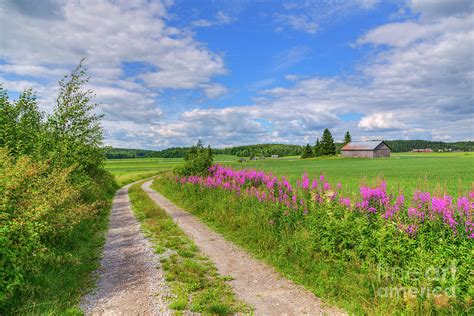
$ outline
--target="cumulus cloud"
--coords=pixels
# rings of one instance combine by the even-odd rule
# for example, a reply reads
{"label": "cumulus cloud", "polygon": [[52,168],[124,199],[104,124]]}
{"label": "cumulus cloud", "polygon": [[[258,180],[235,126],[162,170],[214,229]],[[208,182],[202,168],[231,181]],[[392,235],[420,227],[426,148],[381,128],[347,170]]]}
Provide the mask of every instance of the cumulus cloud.
{"label": "cumulus cloud", "polygon": [[455,16],[468,14],[472,14],[474,7],[474,2],[470,0],[433,0],[429,1],[423,0],[409,0],[409,6],[413,11],[421,14],[422,18],[436,18],[448,16]]}
{"label": "cumulus cloud", "polygon": [[406,125],[396,119],[394,113],[384,113],[378,112],[362,118],[358,123],[358,127],[362,129],[367,131],[378,130],[398,130],[406,128]]}
{"label": "cumulus cloud", "polygon": [[[4,62],[0,67],[0,73],[5,77],[12,76],[37,77],[27,80],[20,80],[15,84],[10,80],[8,86],[13,92],[28,86],[40,91],[39,86],[50,86],[67,73],[80,59],[85,57],[97,96],[97,100],[103,103],[102,110],[110,120],[128,119],[136,121],[144,121],[146,117],[156,118],[161,116],[162,112],[155,100],[157,93],[151,93],[160,89],[202,89],[206,96],[214,97],[226,92],[225,87],[213,83],[213,77],[227,73],[222,57],[206,48],[203,44],[196,41],[189,33],[167,26],[169,1],[94,1],[90,0],[72,1],[59,1],[49,0],[37,4],[26,1],[5,1],[0,4],[0,23],[2,31],[0,57]],[[124,62],[142,63],[150,66],[147,72],[131,76],[124,73]]]}

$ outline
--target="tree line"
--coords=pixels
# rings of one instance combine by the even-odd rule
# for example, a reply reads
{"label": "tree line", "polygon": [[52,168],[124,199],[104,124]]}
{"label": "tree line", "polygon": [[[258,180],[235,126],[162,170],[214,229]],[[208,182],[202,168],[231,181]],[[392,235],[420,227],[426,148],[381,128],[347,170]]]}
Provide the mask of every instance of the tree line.
{"label": "tree line", "polygon": [[[308,144],[304,146],[289,144],[260,144],[239,146],[223,148],[212,148],[212,154],[225,154],[234,155],[240,157],[269,157],[272,155],[278,155],[279,157],[290,156],[301,156],[306,158],[338,154],[343,146],[352,140],[350,132],[346,132],[343,142],[335,142],[329,130],[325,129],[321,139],[317,139],[314,145]],[[419,140],[391,140],[385,141],[390,147],[392,152],[409,152],[415,149],[426,149],[430,148],[434,151],[474,151],[474,142],[470,141],[456,142],[446,142]],[[150,150],[118,148],[106,147],[105,154],[108,159],[129,158],[184,158],[193,147],[173,147],[158,151]]]}

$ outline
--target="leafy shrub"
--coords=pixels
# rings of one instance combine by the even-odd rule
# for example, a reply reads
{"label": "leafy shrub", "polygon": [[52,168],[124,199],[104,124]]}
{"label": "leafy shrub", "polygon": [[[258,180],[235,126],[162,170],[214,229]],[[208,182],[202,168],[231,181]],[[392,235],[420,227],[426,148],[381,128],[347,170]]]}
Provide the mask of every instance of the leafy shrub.
{"label": "leafy shrub", "polygon": [[199,140],[196,146],[193,146],[186,156],[184,165],[180,166],[175,169],[175,173],[180,176],[187,176],[198,175],[203,176],[209,174],[209,169],[212,165],[213,159],[212,151],[210,147],[204,148],[201,141]]}
{"label": "leafy shrub", "polygon": [[10,296],[16,286],[21,285],[26,274],[30,273],[41,266],[41,262],[48,253],[48,246],[49,242],[62,236],[66,232],[86,218],[92,217],[98,208],[100,203],[85,203],[81,198],[81,190],[71,185],[70,176],[72,168],[61,169],[56,167],[52,167],[48,162],[35,162],[24,156],[15,161],[4,149],[0,149],[0,178],[1,183],[0,196],[1,200],[0,213],[0,238],[2,247],[0,247],[0,265],[2,269],[0,285],[0,302]]}

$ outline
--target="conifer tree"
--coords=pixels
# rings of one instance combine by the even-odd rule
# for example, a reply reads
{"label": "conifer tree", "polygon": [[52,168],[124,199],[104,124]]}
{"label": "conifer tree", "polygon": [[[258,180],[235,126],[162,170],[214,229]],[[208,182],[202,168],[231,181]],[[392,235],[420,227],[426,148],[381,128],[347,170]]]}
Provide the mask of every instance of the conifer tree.
{"label": "conifer tree", "polygon": [[336,148],[334,142],[334,140],[329,130],[329,129],[326,128],[323,133],[320,146],[321,146],[321,155],[335,155],[336,153]]}
{"label": "conifer tree", "polygon": [[303,153],[301,157],[303,159],[309,158],[313,157],[313,152],[311,146],[308,144],[304,147],[303,152]]}
{"label": "conifer tree", "polygon": [[313,151],[314,155],[314,157],[322,156],[321,155],[321,144],[319,138],[317,138],[315,146]]}
{"label": "conifer tree", "polygon": [[349,132],[350,131],[346,131],[346,133],[344,139],[344,145],[350,143],[351,141],[351,136]]}

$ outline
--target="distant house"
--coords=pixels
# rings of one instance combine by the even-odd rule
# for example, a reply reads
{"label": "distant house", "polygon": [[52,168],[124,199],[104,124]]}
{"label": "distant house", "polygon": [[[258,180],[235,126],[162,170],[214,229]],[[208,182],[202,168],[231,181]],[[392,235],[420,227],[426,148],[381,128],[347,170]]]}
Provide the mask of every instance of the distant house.
{"label": "distant house", "polygon": [[341,148],[341,152],[343,157],[369,158],[381,158],[386,157],[386,158],[390,157],[390,147],[383,141],[362,141],[360,142],[351,142],[345,145]]}
{"label": "distant house", "polygon": [[432,152],[434,151],[430,148],[425,148],[427,149],[413,149],[412,152]]}
{"label": "distant house", "polygon": [[271,158],[278,158],[280,156],[276,155],[271,155]]}

